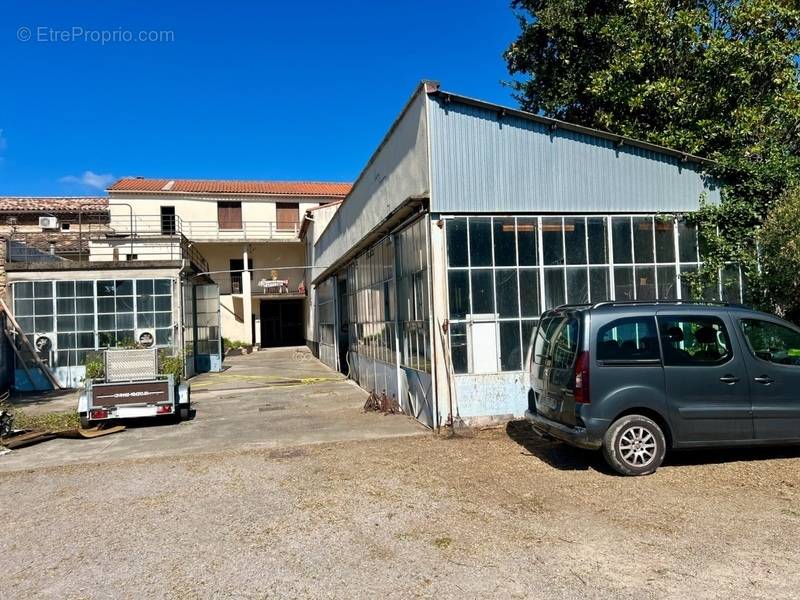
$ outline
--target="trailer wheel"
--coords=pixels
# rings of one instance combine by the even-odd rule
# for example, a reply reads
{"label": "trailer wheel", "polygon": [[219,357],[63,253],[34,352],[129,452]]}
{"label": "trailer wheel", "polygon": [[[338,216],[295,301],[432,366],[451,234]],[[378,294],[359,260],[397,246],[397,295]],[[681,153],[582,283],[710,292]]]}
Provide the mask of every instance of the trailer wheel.
{"label": "trailer wheel", "polygon": [[79,417],[80,419],[80,427],[83,429],[89,429],[94,426],[92,421],[88,417],[86,413],[80,413]]}
{"label": "trailer wheel", "polygon": [[179,414],[179,419],[180,421],[187,420],[189,419],[190,411],[190,409],[188,405],[184,406],[182,405],[179,409],[178,416]]}

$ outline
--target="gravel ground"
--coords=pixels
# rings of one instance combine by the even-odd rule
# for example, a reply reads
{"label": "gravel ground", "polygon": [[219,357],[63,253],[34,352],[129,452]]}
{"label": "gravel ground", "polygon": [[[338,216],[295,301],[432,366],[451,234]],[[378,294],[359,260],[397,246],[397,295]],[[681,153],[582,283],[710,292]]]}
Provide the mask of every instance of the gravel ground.
{"label": "gravel ground", "polygon": [[596,455],[541,441],[523,423],[511,423],[508,428],[449,438],[432,436],[244,451],[99,464],[63,466],[0,474],[4,526],[0,546],[1,596],[19,598],[207,598],[528,598],[687,598],[797,598],[800,581],[800,449],[698,453],[675,456],[653,476],[627,479],[611,475]]}

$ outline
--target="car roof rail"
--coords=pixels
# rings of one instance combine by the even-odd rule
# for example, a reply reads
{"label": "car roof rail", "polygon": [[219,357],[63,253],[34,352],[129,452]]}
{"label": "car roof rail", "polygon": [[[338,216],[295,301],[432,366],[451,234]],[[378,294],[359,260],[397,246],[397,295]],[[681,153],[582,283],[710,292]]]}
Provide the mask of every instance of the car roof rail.
{"label": "car roof rail", "polygon": [[722,301],[710,300],[670,300],[663,299],[659,300],[639,300],[617,301],[606,301],[595,303],[591,308],[596,308],[606,306],[628,306],[651,305],[679,305],[683,304],[690,305],[698,305],[721,306],[729,307],[733,306],[738,307],[742,305]]}

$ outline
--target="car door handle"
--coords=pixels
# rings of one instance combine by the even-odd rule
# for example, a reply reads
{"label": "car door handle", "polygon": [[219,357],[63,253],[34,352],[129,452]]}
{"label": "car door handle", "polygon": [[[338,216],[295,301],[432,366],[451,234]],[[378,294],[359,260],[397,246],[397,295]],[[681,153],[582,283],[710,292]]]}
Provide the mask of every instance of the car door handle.
{"label": "car door handle", "polygon": [[775,381],[770,376],[763,375],[761,376],[754,377],[754,381],[758,383],[760,383],[764,385],[769,385]]}
{"label": "car door handle", "polygon": [[732,375],[726,375],[721,377],[720,376],[719,380],[724,383],[732,385],[740,381],[740,378],[736,377]]}

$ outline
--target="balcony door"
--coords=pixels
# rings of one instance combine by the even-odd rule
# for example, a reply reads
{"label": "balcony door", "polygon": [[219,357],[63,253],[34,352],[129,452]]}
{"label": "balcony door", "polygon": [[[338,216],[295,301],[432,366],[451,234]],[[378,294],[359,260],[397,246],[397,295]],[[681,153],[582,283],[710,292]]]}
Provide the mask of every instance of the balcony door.
{"label": "balcony door", "polygon": [[174,235],[176,232],[175,206],[160,206],[161,226],[161,231],[162,235]]}

